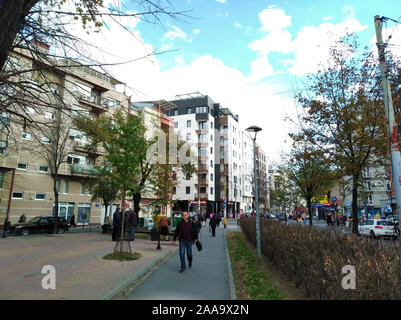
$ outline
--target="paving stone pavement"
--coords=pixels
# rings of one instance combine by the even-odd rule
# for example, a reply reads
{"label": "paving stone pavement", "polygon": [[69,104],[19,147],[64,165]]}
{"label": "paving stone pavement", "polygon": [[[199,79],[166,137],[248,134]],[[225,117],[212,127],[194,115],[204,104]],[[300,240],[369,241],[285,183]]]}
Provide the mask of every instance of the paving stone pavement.
{"label": "paving stone pavement", "polygon": [[[60,299],[89,300],[111,298],[110,292],[116,292],[128,279],[146,269],[149,265],[153,265],[165,257],[174,253],[178,249],[167,243],[162,243],[162,250],[156,250],[157,243],[146,239],[137,239],[131,243],[132,251],[139,252],[142,256],[139,260],[122,262],[116,261],[104,260],[103,256],[114,251],[115,242],[111,242],[111,235],[91,232],[89,233],[69,233],[53,235],[35,235],[15,237],[0,238],[0,300],[14,299],[19,300],[56,300]],[[56,290],[44,290],[41,283],[44,276],[41,271],[44,265],[53,265],[56,270]]]}

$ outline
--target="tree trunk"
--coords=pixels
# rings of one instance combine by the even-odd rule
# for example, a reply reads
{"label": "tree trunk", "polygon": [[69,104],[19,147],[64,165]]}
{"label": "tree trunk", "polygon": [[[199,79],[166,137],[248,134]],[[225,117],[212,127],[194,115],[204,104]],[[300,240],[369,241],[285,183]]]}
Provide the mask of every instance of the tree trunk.
{"label": "tree trunk", "polygon": [[352,233],[355,234],[359,235],[358,226],[359,217],[358,216],[358,209],[357,205],[358,197],[358,188],[357,183],[358,179],[359,178],[354,176],[353,179],[352,199],[352,220],[353,222]]}
{"label": "tree trunk", "polygon": [[107,210],[109,206],[107,202],[104,202],[105,209],[105,213],[104,222],[105,224],[106,219],[108,215],[108,214]]}
{"label": "tree trunk", "polygon": [[311,197],[308,196],[306,200],[307,201],[307,205],[309,216],[309,223],[311,227],[313,225],[312,218],[312,210]]}
{"label": "tree trunk", "polygon": [[141,197],[141,193],[138,192],[133,195],[134,209],[135,213],[139,216],[140,204]]}
{"label": "tree trunk", "polygon": [[11,49],[12,49],[14,40],[18,32],[25,20],[26,16],[35,4],[39,2],[39,0],[2,0],[0,3],[0,70],[3,70],[4,65],[7,58]]}
{"label": "tree trunk", "polygon": [[125,217],[125,204],[126,194],[126,190],[125,185],[122,191],[121,204],[122,215],[121,228],[121,240],[124,240],[124,231],[125,225],[124,227]]}
{"label": "tree trunk", "polygon": [[56,173],[53,177],[53,190],[55,198],[55,205],[54,203],[55,209],[54,213],[55,219],[55,221],[53,230],[53,234],[57,234],[58,224],[59,203],[59,194],[57,188],[57,175]]}

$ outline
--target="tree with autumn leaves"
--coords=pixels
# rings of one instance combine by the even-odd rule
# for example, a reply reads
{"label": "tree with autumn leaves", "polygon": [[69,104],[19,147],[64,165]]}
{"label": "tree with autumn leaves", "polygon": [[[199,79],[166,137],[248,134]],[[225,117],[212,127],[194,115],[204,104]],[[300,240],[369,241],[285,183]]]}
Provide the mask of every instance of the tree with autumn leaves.
{"label": "tree with autumn leaves", "polygon": [[[330,58],[325,65],[321,66],[318,72],[308,76],[305,90],[298,94],[296,98],[303,111],[298,117],[299,132],[290,135],[296,143],[306,141],[311,144],[332,167],[338,177],[347,178],[343,180],[348,181],[352,190],[352,205],[353,233],[358,234],[358,190],[360,186],[363,170],[368,167],[387,166],[388,144],[388,138],[378,62],[371,51],[366,48],[361,51],[356,35],[348,35],[334,43],[330,50]],[[396,60],[392,60],[393,64],[389,66],[389,78],[396,78],[399,68]]]}

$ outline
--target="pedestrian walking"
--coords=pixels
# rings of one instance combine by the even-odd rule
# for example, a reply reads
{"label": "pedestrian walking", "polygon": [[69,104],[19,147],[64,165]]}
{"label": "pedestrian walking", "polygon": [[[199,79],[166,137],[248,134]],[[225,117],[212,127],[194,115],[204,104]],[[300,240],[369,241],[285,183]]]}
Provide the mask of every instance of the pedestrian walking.
{"label": "pedestrian walking", "polygon": [[165,241],[168,241],[168,237],[169,231],[170,222],[169,218],[165,215],[163,215],[160,219],[160,232],[162,236],[164,236]]}
{"label": "pedestrian walking", "polygon": [[306,216],[305,212],[301,215],[302,219],[302,223],[305,224],[306,224]]}
{"label": "pedestrian walking", "polygon": [[201,222],[197,216],[196,216],[194,220],[194,222],[196,230],[197,238],[199,237],[199,234],[202,227]]}
{"label": "pedestrian walking", "polygon": [[74,213],[73,213],[70,220],[70,227],[76,227],[75,218],[75,217]]}
{"label": "pedestrian walking", "polygon": [[218,226],[218,221],[216,216],[214,216],[210,219],[209,224],[210,227],[212,232],[212,236],[215,237],[215,232],[217,224]]}
{"label": "pedestrian walking", "polygon": [[178,236],[179,244],[179,252],[180,260],[181,264],[180,273],[184,272],[186,267],[185,260],[185,253],[186,251],[188,262],[188,267],[191,268],[193,259],[192,252],[192,246],[196,239],[197,241],[197,236],[195,224],[188,219],[189,213],[184,211],[182,215],[182,220],[178,223],[176,227],[172,244],[174,245]]}
{"label": "pedestrian walking", "polygon": [[120,235],[120,225],[121,227],[120,219],[121,221],[120,212],[120,208],[117,208],[115,212],[113,214],[113,219],[112,223],[113,227],[112,232],[112,241],[116,241],[119,239]]}
{"label": "pedestrian walking", "polygon": [[331,214],[329,213],[327,213],[327,225],[330,226],[331,224]]}
{"label": "pedestrian walking", "polygon": [[135,228],[137,227],[138,221],[138,217],[136,213],[133,209],[130,209],[129,212],[129,223],[130,237],[130,241],[135,241]]}

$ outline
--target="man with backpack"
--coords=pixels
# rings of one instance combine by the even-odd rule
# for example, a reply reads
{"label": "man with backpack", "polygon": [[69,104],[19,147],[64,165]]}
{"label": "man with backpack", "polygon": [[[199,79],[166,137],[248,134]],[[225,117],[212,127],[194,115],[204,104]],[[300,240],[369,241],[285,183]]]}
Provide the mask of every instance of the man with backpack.
{"label": "man with backpack", "polygon": [[188,219],[190,213],[186,212],[182,212],[182,220],[178,223],[176,227],[172,244],[174,245],[178,236],[179,242],[179,252],[181,267],[179,272],[181,273],[185,270],[186,266],[185,261],[185,250],[187,255],[188,263],[189,268],[191,268],[193,259],[192,254],[192,244],[198,239],[196,229],[195,223],[194,223]]}

